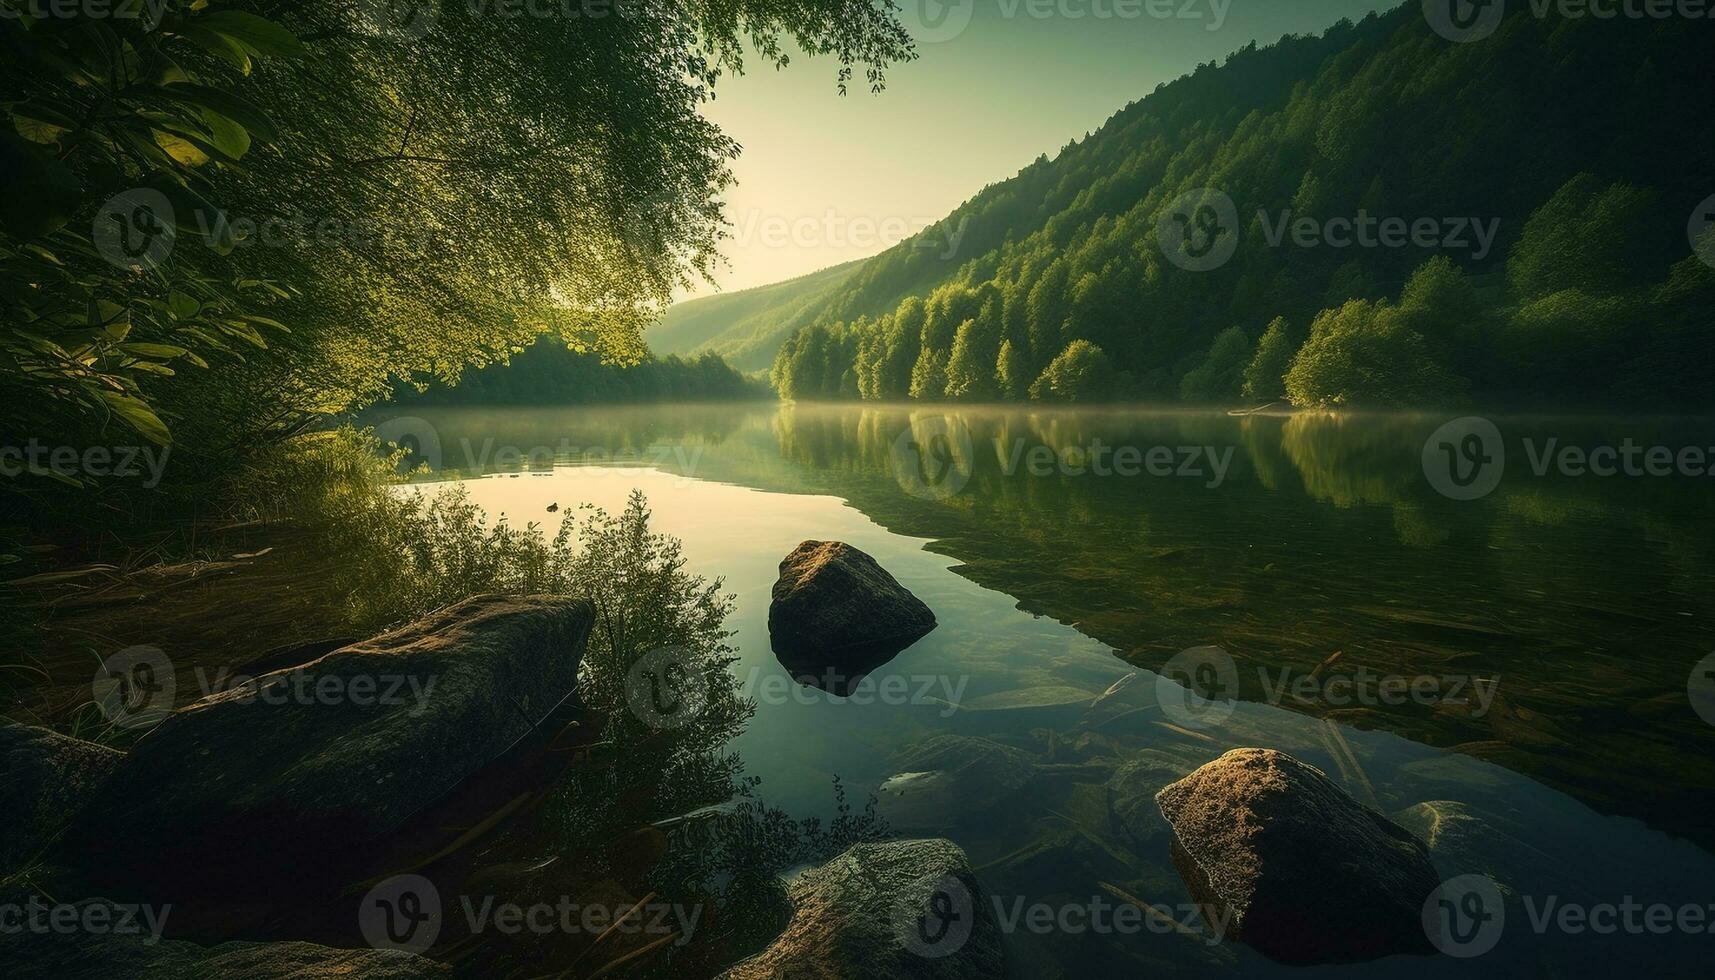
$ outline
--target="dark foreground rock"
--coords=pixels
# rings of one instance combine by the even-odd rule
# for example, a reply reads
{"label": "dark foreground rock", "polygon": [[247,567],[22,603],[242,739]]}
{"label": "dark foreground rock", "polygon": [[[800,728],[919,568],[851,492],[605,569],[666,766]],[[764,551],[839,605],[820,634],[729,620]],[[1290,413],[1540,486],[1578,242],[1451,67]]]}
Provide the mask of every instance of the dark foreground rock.
{"label": "dark foreground rock", "polygon": [[1351,798],[1319,770],[1273,749],[1235,748],[1162,790],[1155,799],[1174,834],[1173,861],[1196,903],[1204,905],[1212,927],[1279,962],[1295,964],[1357,962],[1397,953],[1433,953],[1421,921],[1423,903],[1441,882],[1424,845],[1403,828]]}
{"label": "dark foreground rock", "polygon": [[42,852],[113,772],[124,757],[122,752],[36,727],[10,724],[0,727],[0,828],[0,877],[17,870]]}
{"label": "dark foreground rock", "polygon": [[790,889],[795,913],[783,934],[768,949],[728,970],[724,980],[773,980],[777,978],[824,978],[891,977],[957,980],[1003,976],[1001,933],[992,904],[980,890],[963,850],[944,838],[857,844],[826,864],[802,875]]}
{"label": "dark foreground rock", "polygon": [[348,883],[350,872],[417,811],[438,799],[524,736],[572,693],[593,614],[590,604],[572,598],[479,596],[448,607],[397,631],[339,649],[306,665],[265,675],[177,710],[138,744],[63,838],[66,858],[116,890],[162,897],[191,894],[246,896]]}
{"label": "dark foreground rock", "polygon": [[769,627],[773,649],[785,667],[802,680],[839,693],[935,628],[935,615],[870,556],[843,542],[805,541],[782,560],[769,611]]}
{"label": "dark foreground rock", "polygon": [[[0,937],[0,959],[6,963],[5,975],[13,980],[272,980],[316,978],[359,977],[368,980],[418,980],[450,976],[452,970],[444,964],[398,951],[336,949],[304,942],[253,943],[232,942],[206,947],[190,942],[158,939],[150,934],[129,931],[129,925],[121,925],[127,932],[91,931],[49,932],[21,928]],[[145,929],[142,918],[129,916],[129,910],[98,900],[78,903],[78,914],[104,923],[134,923]]]}

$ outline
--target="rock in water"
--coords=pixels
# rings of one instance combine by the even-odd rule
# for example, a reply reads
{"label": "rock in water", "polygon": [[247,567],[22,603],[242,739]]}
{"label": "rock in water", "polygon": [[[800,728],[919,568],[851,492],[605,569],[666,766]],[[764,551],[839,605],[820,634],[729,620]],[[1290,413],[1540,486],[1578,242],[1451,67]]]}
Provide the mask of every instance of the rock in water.
{"label": "rock in water", "polygon": [[117,767],[125,755],[117,750],[65,736],[43,728],[10,724],[0,727],[0,792],[0,825],[6,828],[0,839],[0,878],[20,868],[44,849]]}
{"label": "rock in water", "polygon": [[968,817],[987,815],[987,811],[1021,789],[1032,778],[1037,764],[1028,753],[987,739],[938,734],[906,751],[898,760],[905,769],[884,782],[878,790],[878,812],[893,829],[905,831],[943,830]]}
{"label": "rock in water", "polygon": [[802,874],[790,889],[795,913],[784,931],[769,948],[722,974],[723,980],[773,980],[777,978],[929,978],[959,980],[1004,976],[1000,928],[992,903],[984,898],[962,849],[944,838],[857,844],[825,865]]}
{"label": "rock in water", "polygon": [[572,598],[478,596],[439,610],[416,623],[202,699],[173,713],[127,756],[61,842],[67,858],[100,880],[122,887],[146,882],[152,894],[254,895],[257,890],[304,889],[349,882],[348,873],[408,819],[511,747],[572,693],[594,612],[590,603]]}
{"label": "rock in water", "polygon": [[1277,961],[1292,964],[1357,962],[1397,953],[1434,953],[1422,924],[1422,905],[1441,882],[1425,847],[1406,830],[1350,797],[1319,770],[1277,751],[1243,747],[1228,752],[1160,791],[1155,800],[1175,835],[1174,863],[1195,901],[1204,907],[1213,928]]}
{"label": "rock in water", "polygon": [[783,665],[799,679],[838,694],[846,694],[857,681],[932,630],[937,625],[932,611],[865,553],[843,542],[805,541],[781,562],[779,578],[773,589],[768,621],[773,649]]}
{"label": "rock in water", "polygon": [[1159,750],[1143,748],[1118,766],[1106,787],[1108,809],[1111,822],[1128,842],[1141,851],[1146,848],[1154,850],[1154,841],[1168,833],[1169,829],[1155,803],[1155,797],[1164,787],[1188,774],[1194,766]]}

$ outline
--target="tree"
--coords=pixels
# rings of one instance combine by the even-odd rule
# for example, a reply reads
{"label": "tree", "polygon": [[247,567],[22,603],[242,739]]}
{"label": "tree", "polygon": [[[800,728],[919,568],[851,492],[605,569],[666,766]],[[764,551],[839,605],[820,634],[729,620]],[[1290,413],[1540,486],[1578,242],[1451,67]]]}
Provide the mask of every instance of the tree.
{"label": "tree", "polygon": [[1386,301],[1351,300],[1339,308],[1324,311],[1314,320],[1309,339],[1296,355],[1285,377],[1286,392],[1295,404],[1312,407],[1416,407],[1446,403],[1462,393],[1466,384],[1433,358],[1423,338],[1404,325],[1398,310]]}
{"label": "tree", "polygon": [[942,353],[931,347],[924,346],[912,371],[909,395],[912,399],[931,401],[942,399],[946,389],[946,358]]}
{"label": "tree", "polygon": [[[699,112],[721,75],[742,70],[745,50],[779,65],[786,43],[838,59],[841,89],[857,71],[878,87],[889,64],[912,56],[910,39],[884,6],[865,0],[806,3],[630,4],[624,17],[498,17],[458,4],[437,5],[427,33],[408,37],[364,15],[373,4],[272,4],[155,0],[139,18],[70,6],[70,16],[0,18],[0,80],[12,115],[1,139],[0,388],[11,421],[72,441],[117,418],[157,442],[179,433],[180,456],[205,449],[214,461],[290,433],[318,416],[386,396],[395,377],[455,378],[465,365],[497,362],[545,331],[620,361],[644,356],[639,329],[681,284],[709,272],[722,234],[721,195],[738,147]],[[133,268],[108,260],[85,233],[99,224],[166,247]]]}
{"label": "tree", "polygon": [[1115,380],[1113,368],[1108,356],[1098,347],[1082,339],[1072,342],[1052,360],[1029,389],[1031,400],[1051,402],[1086,403],[1103,401],[1113,395]]}
{"label": "tree", "polygon": [[1264,401],[1273,401],[1285,397],[1284,377],[1290,367],[1296,349],[1285,317],[1276,317],[1268,326],[1260,339],[1254,356],[1245,370],[1241,392],[1244,397]]}
{"label": "tree", "polygon": [[1580,173],[1563,184],[1548,201],[1531,214],[1507,261],[1508,278],[1516,291],[1529,300],[1567,289],[1579,289],[1598,295],[1608,295],[1637,280],[1640,267],[1652,254],[1646,235],[1653,224],[1654,199],[1650,191],[1625,184],[1604,185],[1592,174]]}
{"label": "tree", "polygon": [[998,393],[995,371],[998,354],[997,340],[999,329],[998,319],[981,316],[964,322],[957,332],[947,367],[946,395],[950,399],[960,401],[991,401]]}
{"label": "tree", "polygon": [[997,357],[996,376],[1002,397],[1008,400],[1020,400],[1028,394],[1029,381],[1027,360],[1023,352],[1010,338],[1003,341]]}
{"label": "tree", "polygon": [[1241,328],[1234,326],[1217,335],[1202,364],[1186,374],[1181,383],[1181,394],[1184,400],[1194,402],[1224,402],[1233,400],[1239,396],[1246,368],[1254,358],[1250,340]]}

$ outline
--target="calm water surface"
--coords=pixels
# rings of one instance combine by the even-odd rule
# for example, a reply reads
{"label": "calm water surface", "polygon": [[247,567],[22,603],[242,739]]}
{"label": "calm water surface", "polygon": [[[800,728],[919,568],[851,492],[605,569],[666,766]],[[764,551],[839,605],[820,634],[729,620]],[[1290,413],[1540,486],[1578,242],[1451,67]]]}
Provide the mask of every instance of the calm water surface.
{"label": "calm water surface", "polygon": [[[1325,972],[1344,975],[1604,975],[1618,968],[1707,969],[1715,935],[1579,935],[1531,921],[1552,903],[1691,903],[1715,919],[1714,727],[1701,718],[1696,663],[1714,650],[1711,477],[1594,477],[1532,471],[1545,446],[1715,446],[1715,425],[1695,420],[1496,418],[1508,456],[1499,486],[1475,500],[1451,500],[1425,478],[1424,442],[1447,418],[1017,411],[761,405],[610,410],[439,410],[396,422],[441,476],[461,478],[478,505],[515,523],[552,523],[546,507],[592,503],[617,512],[633,487],[648,494],[656,529],[682,538],[692,571],[722,578],[736,597],[737,672],[759,710],[734,745],[765,800],[797,816],[829,813],[834,773],[859,794],[875,793],[895,833],[954,838],[1007,912],[1040,901],[1058,909],[1124,893],[1169,908],[1189,901],[1168,859],[1169,838],[1146,801],[1165,771],[1196,766],[1235,746],[1277,747],[1323,769],[1354,795],[1420,832],[1443,834],[1442,874],[1489,873],[1507,890],[1505,926],[1496,949],[1472,960],[1402,958]],[[941,625],[840,699],[794,682],[770,652],[765,618],[780,559],[804,539],[842,539],[869,553],[933,609]],[[1240,946],[1213,947],[1164,927],[1123,934],[1018,928],[1007,939],[1020,976],[1078,975],[1098,969],[1218,976],[1287,973]],[[907,799],[889,779],[922,765],[925,745],[972,763]],[[1095,709],[1094,698],[1135,672],[1129,684]],[[1183,681],[1214,698],[1186,700]]]}

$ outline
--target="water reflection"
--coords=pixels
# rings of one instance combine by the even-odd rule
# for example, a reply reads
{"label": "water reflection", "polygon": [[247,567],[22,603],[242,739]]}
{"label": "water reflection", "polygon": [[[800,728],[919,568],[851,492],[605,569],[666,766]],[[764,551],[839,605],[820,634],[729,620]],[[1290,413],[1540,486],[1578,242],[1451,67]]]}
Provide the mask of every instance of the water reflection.
{"label": "water reflection", "polygon": [[[1706,902],[1715,866],[1706,850],[1650,828],[1701,832],[1709,736],[1685,700],[1686,671],[1708,639],[1691,598],[1708,585],[1701,499],[1677,487],[1608,487],[1532,478],[1463,504],[1418,484],[1418,448],[1437,420],[1351,420],[1174,415],[967,413],[765,407],[671,420],[646,412],[508,415],[508,439],[551,443],[563,428],[618,444],[664,443],[681,451],[679,464],[562,467],[535,478],[501,473],[465,484],[487,511],[535,521],[548,501],[617,504],[634,485],[648,492],[659,530],[684,538],[689,572],[722,576],[737,598],[734,672],[757,713],[727,747],[755,783],[742,820],[671,814],[646,887],[732,909],[707,954],[696,943],[673,955],[673,968],[695,976],[766,940],[782,918],[778,882],[807,848],[806,821],[862,832],[947,835],[965,848],[1001,914],[1139,901],[1188,926],[1121,933],[1017,926],[1007,933],[1008,959],[1020,975],[1062,976],[1102,970],[1216,977],[1288,974],[1244,947],[1207,945],[1190,917],[1153,792],[1235,745],[1273,746],[1323,769],[1350,793],[1431,841],[1441,874],[1487,873],[1502,881],[1509,923],[1500,946],[1476,960],[1405,958],[1323,971],[1344,976],[1593,975],[1623,969],[1670,974],[1702,964],[1704,936],[1541,935],[1528,925],[1546,902]],[[864,679],[865,697],[837,698],[795,685],[769,649],[766,610],[781,556],[807,538],[845,540],[869,553],[933,609],[943,626]],[[1230,655],[1237,702],[1217,720],[1172,713],[1198,701],[1161,696],[1199,678],[1169,662],[1188,646]],[[636,876],[635,797],[598,782],[574,794],[615,819],[568,838],[577,849],[611,847],[615,870]],[[1169,449],[1171,475],[1100,475],[1090,457],[1100,445]],[[1367,674],[1431,680],[1398,702],[1338,695]],[[901,481],[895,460],[902,433],[935,463],[944,437],[947,464]],[[680,825],[707,820],[730,840],[674,848]],[[441,434],[483,433],[485,420],[464,416],[435,419]],[[1215,463],[1180,448],[1234,449],[1216,484]],[[841,812],[828,790],[837,772],[853,803]],[[1636,813],[1650,825],[1593,812],[1558,786],[1607,813]],[[1401,509],[1444,536],[1416,536]],[[1186,459],[1203,459],[1201,476],[1177,476]],[[949,432],[969,431],[970,455]],[[873,821],[860,801],[879,797]]]}
{"label": "water reflection", "polygon": [[[1686,695],[1689,668],[1715,646],[1706,611],[1712,584],[1709,479],[1537,476],[1519,442],[1701,445],[1711,441],[1708,423],[1655,419],[1504,419],[1512,459],[1497,491],[1477,501],[1453,501],[1434,491],[1422,470],[1422,447],[1442,418],[1312,415],[1237,417],[1191,413],[979,411],[791,405],[562,413],[446,413],[435,422],[444,446],[497,444],[632,447],[662,472],[779,492],[835,495],[893,534],[926,539],[967,579],[1118,650],[1129,663],[1153,669],[1188,647],[1216,643],[1234,655],[1243,699],[1259,701],[1334,660],[1337,673],[1499,679],[1498,693],[1485,711],[1453,697],[1389,704],[1277,698],[1285,708],[1456,750],[1560,786],[1598,807],[1710,843],[1715,837],[1703,812],[1715,786],[1714,733],[1690,709]],[[1119,447],[1136,449],[1139,468],[1119,467]],[[742,515],[706,514],[691,519],[742,521]]]}

